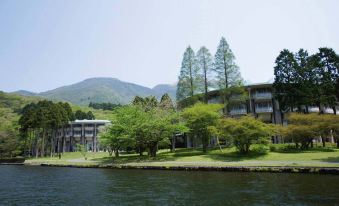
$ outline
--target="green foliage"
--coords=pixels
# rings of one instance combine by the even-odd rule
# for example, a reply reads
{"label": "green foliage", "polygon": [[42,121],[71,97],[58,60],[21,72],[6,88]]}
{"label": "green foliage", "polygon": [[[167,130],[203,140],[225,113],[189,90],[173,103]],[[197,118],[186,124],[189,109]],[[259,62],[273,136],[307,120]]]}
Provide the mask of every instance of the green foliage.
{"label": "green foliage", "polygon": [[313,139],[317,137],[323,137],[323,146],[325,146],[324,138],[332,134],[335,139],[339,139],[338,133],[339,129],[339,116],[335,115],[321,114],[323,115],[317,114],[305,114],[293,113],[288,116],[289,123],[287,126],[279,128],[279,132],[285,139],[289,139],[296,143],[297,149],[301,143],[300,149],[308,149],[312,143]]}
{"label": "green foliage", "polygon": [[235,57],[226,40],[223,36],[219,43],[216,54],[215,55],[214,65],[214,69],[217,75],[217,79],[218,85],[220,89],[226,89],[232,86],[234,86],[238,85],[242,83],[242,80],[238,66],[235,63]]}
{"label": "green foliage", "polygon": [[134,129],[138,126],[139,122],[137,121],[141,120],[141,112],[138,107],[132,106],[124,106],[116,109],[114,112],[115,119],[111,121],[113,124],[100,134],[99,138],[102,145],[109,151],[110,155],[114,152],[116,157],[120,156],[119,155],[119,150],[125,149],[125,150],[129,147],[134,147],[136,143],[136,138]]}
{"label": "green foliage", "polygon": [[95,119],[95,118],[94,114],[90,111],[86,112],[79,110],[77,110],[74,114],[74,118],[78,120],[85,120],[83,119],[91,120]]}
{"label": "green foliage", "polygon": [[191,47],[189,45],[184,52],[182,63],[181,66],[180,74],[178,78],[176,97],[178,101],[183,99],[189,97],[193,96],[199,89],[199,73],[196,60],[195,54]]}
{"label": "green foliage", "polygon": [[87,159],[87,148],[82,144],[76,144],[76,148],[78,152],[79,151],[86,161]]}
{"label": "green foliage", "polygon": [[98,103],[90,102],[89,107],[96,109],[109,110],[113,110],[117,108],[123,106],[120,104],[115,104],[107,102],[105,103]]}
{"label": "green foliage", "polygon": [[249,153],[251,144],[268,144],[270,137],[274,132],[274,129],[272,125],[263,123],[263,122],[250,116],[244,116],[238,119],[232,118],[221,119],[218,124],[219,135],[227,139],[233,143],[236,147],[240,153]]}
{"label": "green foliage", "polygon": [[73,117],[71,109],[68,103],[54,103],[51,101],[44,100],[37,103],[31,103],[26,105],[21,111],[21,116],[19,120],[20,130],[21,136],[25,141],[25,148],[28,153],[44,156],[47,152],[46,147],[49,146],[50,148],[50,154],[53,155],[55,139],[56,130],[61,127],[65,126]]}
{"label": "green foliage", "polygon": [[169,141],[176,132],[184,131],[185,127],[179,123],[178,116],[175,112],[173,106],[167,104],[171,103],[169,96],[164,95],[162,101],[159,105],[154,97],[145,97],[147,98],[136,97],[131,105],[120,107],[113,112],[115,117],[112,121],[112,125],[105,132],[100,135],[100,139],[102,143],[111,153],[114,152],[117,158],[119,155],[119,150],[126,150],[129,148],[134,148],[141,153],[146,149],[151,157],[155,157],[159,144],[168,145]]}
{"label": "green foliage", "polygon": [[171,98],[170,97],[166,92],[161,98],[159,105],[158,104],[159,108],[160,108],[167,111],[174,111],[175,109],[174,105]]}
{"label": "green foliage", "polygon": [[189,133],[193,138],[201,140],[203,147],[203,151],[206,152],[212,133],[211,131],[214,126],[216,126],[218,120],[221,116],[221,112],[220,111],[223,107],[223,105],[217,104],[206,104],[198,103],[193,106],[185,109],[184,109],[181,115],[184,119],[186,124],[189,129]]}
{"label": "green foliage", "polygon": [[61,87],[56,89],[45,92],[37,94],[42,97],[57,101],[63,101],[70,102],[73,104],[79,105],[83,107],[88,105],[92,102],[103,102],[115,104],[120,104],[124,105],[129,103],[137,94],[143,97],[153,95],[160,99],[162,94],[168,92],[172,98],[175,97],[175,88],[169,85],[161,85],[161,88],[157,87],[153,89],[142,86],[139,85],[121,81],[119,79],[111,78],[90,78],[72,85],[66,86]]}
{"label": "green foliage", "polygon": [[200,75],[199,79],[201,79],[201,82],[204,93],[204,102],[207,103],[208,99],[208,98],[207,94],[210,86],[214,86],[212,84],[212,75],[213,63],[211,55],[209,51],[206,47],[202,46],[197,53],[197,65],[199,69]]}
{"label": "green foliage", "polygon": [[[335,113],[336,111],[335,106],[339,99],[338,98],[337,91],[339,79],[338,66],[339,68],[339,57],[331,48],[319,48],[319,52],[309,57],[307,51],[300,49],[295,55],[286,49],[280,52],[280,53],[276,60],[276,65],[274,69],[275,80],[273,85],[275,89],[276,97],[278,100],[283,111],[293,110],[296,106],[300,112],[302,111],[308,114],[308,110],[307,106],[311,106],[315,105],[319,107],[321,114],[324,106],[332,107]],[[303,105],[307,108],[302,109]]]}
{"label": "green foliage", "polygon": [[0,158],[7,157],[14,157],[20,154],[21,152],[20,148],[21,144],[16,131],[9,127],[5,128],[0,129]]}

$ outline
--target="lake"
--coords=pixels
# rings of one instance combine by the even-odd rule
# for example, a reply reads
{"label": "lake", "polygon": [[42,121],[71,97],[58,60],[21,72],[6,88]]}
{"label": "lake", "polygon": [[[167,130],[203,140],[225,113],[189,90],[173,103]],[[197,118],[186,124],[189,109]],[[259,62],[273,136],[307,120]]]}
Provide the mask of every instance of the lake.
{"label": "lake", "polygon": [[289,205],[339,205],[339,176],[331,175],[303,174],[248,173],[220,172],[201,172],[141,170],[95,169],[51,167],[0,165],[0,205]]}

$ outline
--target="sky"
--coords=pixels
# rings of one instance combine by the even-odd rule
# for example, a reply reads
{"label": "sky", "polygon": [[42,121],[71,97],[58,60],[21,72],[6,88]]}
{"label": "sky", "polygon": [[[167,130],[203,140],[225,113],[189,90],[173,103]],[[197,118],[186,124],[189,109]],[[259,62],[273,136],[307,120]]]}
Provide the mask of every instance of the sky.
{"label": "sky", "polygon": [[236,0],[232,1],[222,0],[112,0],[36,0],[32,1],[16,0],[0,0],[0,90],[8,92],[22,89],[36,92],[40,92],[75,83],[91,77],[112,77],[149,87],[162,83],[175,84],[179,73],[183,54],[188,44],[196,51],[202,46],[206,46],[213,56],[221,37],[225,37],[235,55],[237,64],[240,68],[242,76],[246,81],[254,83],[265,82],[274,78],[273,73],[274,62],[280,51],[286,48],[293,52],[303,47],[311,54],[317,52],[318,47],[332,47],[338,54],[339,48],[339,1],[335,0]]}

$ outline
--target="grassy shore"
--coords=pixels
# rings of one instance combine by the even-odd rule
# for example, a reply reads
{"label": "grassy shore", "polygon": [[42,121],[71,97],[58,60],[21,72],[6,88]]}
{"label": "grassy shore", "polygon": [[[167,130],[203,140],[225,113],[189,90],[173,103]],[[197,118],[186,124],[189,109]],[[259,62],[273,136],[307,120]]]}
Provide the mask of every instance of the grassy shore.
{"label": "grassy shore", "polygon": [[170,152],[169,150],[160,150],[158,153],[156,158],[151,158],[147,156],[140,156],[136,154],[121,154],[119,158],[111,157],[106,152],[101,152],[93,153],[88,151],[86,160],[79,152],[68,153],[64,153],[59,160],[59,157],[39,158],[33,158],[26,160],[25,164],[38,165],[42,164],[65,165],[83,166],[100,165],[117,165],[140,166],[291,166],[314,167],[339,167],[339,149],[333,148],[322,148],[318,147],[307,151],[291,151],[269,152],[266,155],[259,152],[252,152],[246,155],[242,155],[236,152],[235,148],[224,148],[221,150],[216,148],[210,149],[207,153],[203,153],[200,149],[178,149],[174,152]]}

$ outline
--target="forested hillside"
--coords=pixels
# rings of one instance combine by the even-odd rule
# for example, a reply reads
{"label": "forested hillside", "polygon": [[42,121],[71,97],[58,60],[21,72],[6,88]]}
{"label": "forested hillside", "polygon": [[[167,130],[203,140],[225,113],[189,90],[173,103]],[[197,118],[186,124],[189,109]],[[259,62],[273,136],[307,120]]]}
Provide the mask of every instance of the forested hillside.
{"label": "forested hillside", "polygon": [[35,93],[23,90],[16,91],[14,93],[26,96],[39,96],[54,100],[60,100],[70,102],[74,104],[80,105],[87,106],[91,103],[104,103],[123,104],[127,104],[136,96],[146,97],[147,96],[154,96],[159,99],[164,93],[168,93],[173,100],[175,98],[176,86],[164,84],[158,85],[153,88],[153,89],[139,85],[122,81],[118,79],[114,78],[92,78],[70,85],[61,87],[48,91],[39,93]]}

